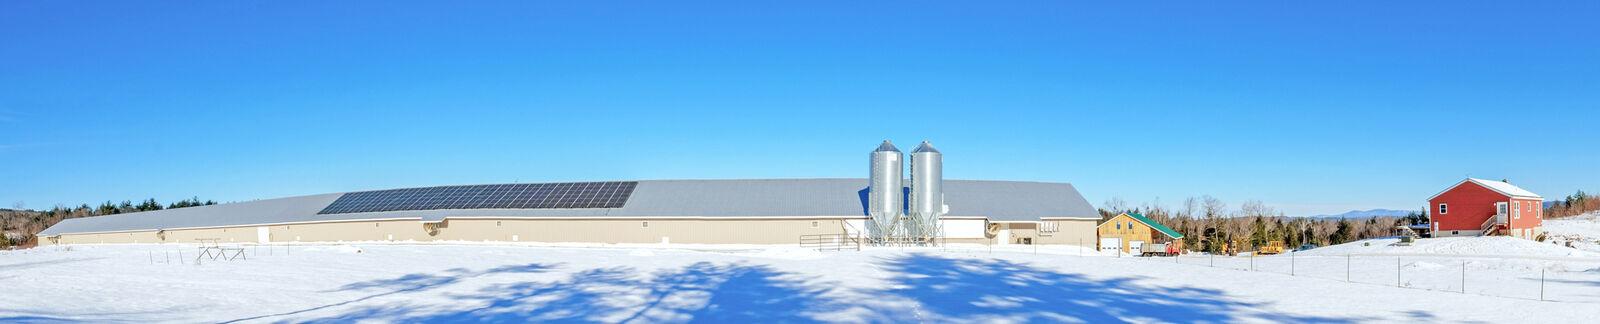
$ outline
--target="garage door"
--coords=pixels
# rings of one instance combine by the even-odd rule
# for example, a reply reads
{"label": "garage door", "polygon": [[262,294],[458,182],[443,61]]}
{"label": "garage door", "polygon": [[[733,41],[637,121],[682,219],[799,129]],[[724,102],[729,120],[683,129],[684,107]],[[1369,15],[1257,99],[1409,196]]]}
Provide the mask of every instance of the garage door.
{"label": "garage door", "polygon": [[1121,246],[1121,238],[1100,238],[1100,250],[1114,252],[1120,250]]}

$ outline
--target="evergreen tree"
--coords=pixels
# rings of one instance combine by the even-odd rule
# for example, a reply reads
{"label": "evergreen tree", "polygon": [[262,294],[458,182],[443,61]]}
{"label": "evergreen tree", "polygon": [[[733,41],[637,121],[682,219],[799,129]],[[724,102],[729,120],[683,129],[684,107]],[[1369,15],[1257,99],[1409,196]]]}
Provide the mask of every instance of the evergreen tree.
{"label": "evergreen tree", "polygon": [[1342,220],[1338,222],[1337,228],[1330,238],[1330,244],[1342,244],[1350,241],[1352,237],[1352,224],[1347,220]]}
{"label": "evergreen tree", "polygon": [[1250,242],[1253,247],[1260,247],[1265,245],[1269,240],[1269,233],[1265,221],[1262,217],[1258,216],[1254,218],[1252,226],[1253,231],[1250,236]]}
{"label": "evergreen tree", "polygon": [[117,213],[116,206],[110,201],[106,201],[96,208],[94,215],[109,215]]}
{"label": "evergreen tree", "polygon": [[160,210],[164,207],[154,199],[152,198],[144,201],[137,205],[136,208],[139,211],[151,211]]}

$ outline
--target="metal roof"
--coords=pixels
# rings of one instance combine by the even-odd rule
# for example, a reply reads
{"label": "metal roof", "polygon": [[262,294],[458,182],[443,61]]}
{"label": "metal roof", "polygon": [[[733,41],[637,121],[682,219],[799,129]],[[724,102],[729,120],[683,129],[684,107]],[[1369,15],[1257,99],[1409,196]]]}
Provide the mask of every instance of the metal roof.
{"label": "metal roof", "polygon": [[940,153],[940,151],[934,148],[929,141],[923,141],[918,147],[914,149],[913,153]]}
{"label": "metal roof", "polygon": [[1473,183],[1504,195],[1515,198],[1522,198],[1543,199],[1541,196],[1506,182],[1472,178],[1467,178],[1426,199],[1430,201],[1466,183]]}
{"label": "metal roof", "polygon": [[[656,180],[640,181],[631,198],[620,208],[554,209],[457,209],[331,214],[317,214],[344,193],[293,197],[63,220],[38,235],[45,236],[67,233],[111,232],[373,219],[402,219],[439,220],[449,217],[558,217],[567,218],[654,217],[753,218],[774,217],[866,217],[867,179],[755,179],[751,180]],[[984,217],[997,221],[1038,221],[1041,217],[1099,219],[1098,213],[1071,184],[1059,183],[1003,181],[947,180],[943,184],[950,217]]]}
{"label": "metal roof", "polygon": [[893,145],[891,141],[885,140],[878,148],[873,151],[875,152],[902,152]]}

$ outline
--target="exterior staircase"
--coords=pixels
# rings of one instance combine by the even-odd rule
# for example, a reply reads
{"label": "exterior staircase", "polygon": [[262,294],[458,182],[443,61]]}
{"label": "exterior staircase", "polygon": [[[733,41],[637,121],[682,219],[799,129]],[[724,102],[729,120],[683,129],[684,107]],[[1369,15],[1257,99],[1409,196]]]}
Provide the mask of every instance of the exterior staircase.
{"label": "exterior staircase", "polygon": [[1483,224],[1481,228],[1481,235],[1484,236],[1496,235],[1501,231],[1507,228],[1508,224],[1506,221],[1506,214],[1497,214],[1496,215],[1489,217]]}

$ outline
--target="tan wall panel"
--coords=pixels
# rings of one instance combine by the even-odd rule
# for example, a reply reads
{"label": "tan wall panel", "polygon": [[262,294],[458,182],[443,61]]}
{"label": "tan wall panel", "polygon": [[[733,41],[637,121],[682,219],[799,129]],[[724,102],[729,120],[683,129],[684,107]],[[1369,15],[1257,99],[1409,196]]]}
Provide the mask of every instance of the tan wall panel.
{"label": "tan wall panel", "polygon": [[376,221],[321,223],[288,225],[276,225],[268,227],[270,242],[327,242],[350,241],[430,241],[435,239],[427,234],[421,222],[416,220],[392,220],[388,221]]}
{"label": "tan wall panel", "polygon": [[1039,236],[1036,240],[1039,244],[1060,244],[1090,246],[1095,246],[1097,239],[1095,229],[1097,220],[1049,220],[1045,222],[1054,222],[1057,228],[1057,232]]}
{"label": "tan wall panel", "polygon": [[452,219],[436,238],[440,240],[493,241],[511,241],[511,236],[515,234],[520,242],[538,242],[661,243],[664,237],[671,243],[731,244],[778,244],[797,243],[800,235],[844,233],[842,219],[754,220],[677,220],[665,219],[643,220],[592,220]]}

